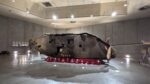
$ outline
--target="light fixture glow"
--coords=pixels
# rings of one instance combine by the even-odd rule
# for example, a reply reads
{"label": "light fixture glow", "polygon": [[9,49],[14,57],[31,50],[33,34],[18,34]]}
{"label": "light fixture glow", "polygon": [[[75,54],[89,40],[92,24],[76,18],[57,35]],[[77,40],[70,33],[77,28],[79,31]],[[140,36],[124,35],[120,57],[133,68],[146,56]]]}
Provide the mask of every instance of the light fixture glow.
{"label": "light fixture glow", "polygon": [[127,7],[127,4],[124,4],[124,7]]}
{"label": "light fixture glow", "polygon": [[71,19],[74,19],[75,16],[72,14],[71,15]]}
{"label": "light fixture glow", "polygon": [[32,51],[28,50],[27,52],[30,53]]}
{"label": "light fixture glow", "polygon": [[13,54],[16,59],[18,56],[18,51],[14,51]]}
{"label": "light fixture glow", "polygon": [[82,67],[82,69],[85,69],[85,67]]}
{"label": "light fixture glow", "polygon": [[111,16],[113,17],[117,16],[117,12],[115,11],[113,12],[112,12]]}
{"label": "light fixture glow", "polygon": [[132,57],[128,54],[124,56],[127,58],[128,58]]}
{"label": "light fixture glow", "polygon": [[59,18],[55,15],[53,15],[52,18],[53,20],[57,20]]}
{"label": "light fixture glow", "polygon": [[17,59],[18,55],[18,51],[14,51],[14,58]]}
{"label": "light fixture glow", "polygon": [[14,54],[18,54],[18,51],[14,51]]}
{"label": "light fixture glow", "polygon": [[12,2],[15,2],[15,0],[12,0]]}
{"label": "light fixture glow", "polygon": [[29,56],[30,56],[31,51],[29,49],[27,52],[28,57]]}
{"label": "light fixture glow", "polygon": [[130,67],[131,56],[128,54],[126,55],[125,56],[126,66],[129,67]]}
{"label": "light fixture glow", "polygon": [[58,65],[54,64],[53,66],[56,67]]}
{"label": "light fixture glow", "polygon": [[115,72],[121,72],[119,70],[115,70]]}
{"label": "light fixture glow", "polygon": [[130,60],[131,62],[130,58],[125,58],[127,67],[131,66],[130,65]]}

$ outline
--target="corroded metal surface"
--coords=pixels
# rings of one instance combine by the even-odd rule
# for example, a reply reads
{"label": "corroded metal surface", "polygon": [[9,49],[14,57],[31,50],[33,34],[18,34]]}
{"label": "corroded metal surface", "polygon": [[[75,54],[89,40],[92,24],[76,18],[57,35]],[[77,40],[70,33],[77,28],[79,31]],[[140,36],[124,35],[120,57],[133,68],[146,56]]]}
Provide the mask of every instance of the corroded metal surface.
{"label": "corroded metal surface", "polygon": [[76,58],[81,58],[98,59],[107,59],[106,54],[107,56],[107,51],[110,46],[109,44],[105,42],[93,35],[87,33],[83,33],[81,34],[55,34],[42,36],[34,39],[30,40],[30,47],[33,52],[39,51],[43,54],[45,54],[49,56],[55,57],[59,57]]}

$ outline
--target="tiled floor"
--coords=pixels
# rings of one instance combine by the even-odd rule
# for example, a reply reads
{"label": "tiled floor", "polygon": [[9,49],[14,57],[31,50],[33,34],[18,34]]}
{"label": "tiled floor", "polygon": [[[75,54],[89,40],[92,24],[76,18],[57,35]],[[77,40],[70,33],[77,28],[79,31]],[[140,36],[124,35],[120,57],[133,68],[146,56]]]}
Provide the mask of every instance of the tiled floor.
{"label": "tiled floor", "polygon": [[13,55],[9,56],[0,56],[0,84],[150,84],[150,68],[142,66],[137,63],[132,61],[130,58],[122,59],[115,59],[111,60],[109,65],[90,65],[74,64],[54,63],[48,63],[38,59],[40,58],[38,57],[33,57],[25,55]]}

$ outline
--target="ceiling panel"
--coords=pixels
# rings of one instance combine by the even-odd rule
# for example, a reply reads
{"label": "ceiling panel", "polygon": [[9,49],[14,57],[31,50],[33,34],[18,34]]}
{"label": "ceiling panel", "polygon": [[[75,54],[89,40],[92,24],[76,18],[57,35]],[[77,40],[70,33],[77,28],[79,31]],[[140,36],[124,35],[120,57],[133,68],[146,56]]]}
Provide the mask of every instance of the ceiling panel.
{"label": "ceiling panel", "polygon": [[111,2],[122,1],[127,1],[125,0],[45,0],[50,2],[51,2],[51,3],[53,6],[54,7],[69,6],[80,5],[90,4],[101,3]]}
{"label": "ceiling panel", "polygon": [[[134,19],[146,17],[150,17],[150,9],[143,11],[139,11],[138,9],[143,6],[148,5],[150,5],[150,0],[127,0],[128,1],[127,12],[128,10],[127,15],[123,16],[118,16],[114,17],[108,16],[96,16],[96,15],[93,17],[80,17],[75,16],[75,19],[76,23],[70,23],[70,15],[68,15],[68,18],[63,18],[65,19],[57,18],[59,19],[55,21],[51,19],[47,19],[43,18],[45,13],[44,12],[46,8],[38,4],[44,1],[46,1],[51,2],[54,6],[54,10],[55,8],[55,7],[66,6],[79,5],[89,4],[98,3],[103,3],[110,2],[121,1],[119,0],[26,0],[29,1],[27,4],[29,5],[26,7],[26,5],[24,2],[25,0],[16,0],[16,3],[12,3],[12,0],[0,0],[0,14],[2,15],[11,17],[19,19],[28,21],[42,25],[55,28],[62,28],[81,27],[81,26],[97,24],[102,23],[112,22],[125,20]],[[26,8],[30,9],[30,13],[29,14],[26,12]],[[111,6],[109,7],[103,7],[106,10],[112,8]],[[65,12],[66,11],[61,12],[61,10],[58,15],[61,13],[68,14],[63,12]],[[75,10],[79,11],[78,9],[82,9],[83,8],[79,8]],[[117,10],[120,10],[120,8],[117,7]],[[52,15],[49,15],[49,17],[52,17]],[[76,15],[77,13],[75,12],[74,14]],[[100,15],[103,15],[103,12],[101,12],[102,14]],[[127,1],[126,0],[122,0],[125,1]],[[109,14],[112,12],[108,13]],[[77,6],[79,7],[81,6]],[[62,8],[64,7],[60,7]],[[66,8],[68,8],[67,6]],[[102,9],[102,7],[100,8]],[[64,10],[66,10],[65,8]],[[105,11],[104,13],[106,13]],[[94,14],[96,14],[95,12]]]}

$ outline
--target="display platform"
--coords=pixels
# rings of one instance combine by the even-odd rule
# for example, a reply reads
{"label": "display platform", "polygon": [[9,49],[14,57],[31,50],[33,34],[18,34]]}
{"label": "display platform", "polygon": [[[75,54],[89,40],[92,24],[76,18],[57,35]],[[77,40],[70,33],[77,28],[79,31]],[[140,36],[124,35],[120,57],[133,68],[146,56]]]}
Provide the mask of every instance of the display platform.
{"label": "display platform", "polygon": [[45,61],[50,62],[55,62],[68,63],[82,64],[87,64],[100,65],[105,63],[97,59],[80,59],[82,58],[79,59],[75,58],[77,59],[73,58],[57,58],[49,57],[45,59]]}

